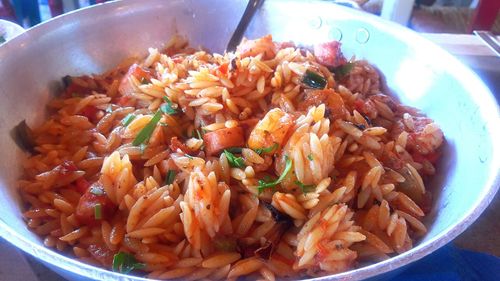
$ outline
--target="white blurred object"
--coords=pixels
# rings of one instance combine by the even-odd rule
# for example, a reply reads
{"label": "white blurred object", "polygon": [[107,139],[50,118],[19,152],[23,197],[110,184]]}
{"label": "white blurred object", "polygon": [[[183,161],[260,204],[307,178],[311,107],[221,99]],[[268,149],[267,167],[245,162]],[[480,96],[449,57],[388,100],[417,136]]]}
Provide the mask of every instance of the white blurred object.
{"label": "white blurred object", "polygon": [[0,19],[0,36],[6,41],[7,41],[21,33],[25,30],[20,26],[12,22]]}
{"label": "white blurred object", "polygon": [[403,25],[407,25],[411,15],[415,0],[384,0],[381,15],[382,18],[390,20],[399,23]]}

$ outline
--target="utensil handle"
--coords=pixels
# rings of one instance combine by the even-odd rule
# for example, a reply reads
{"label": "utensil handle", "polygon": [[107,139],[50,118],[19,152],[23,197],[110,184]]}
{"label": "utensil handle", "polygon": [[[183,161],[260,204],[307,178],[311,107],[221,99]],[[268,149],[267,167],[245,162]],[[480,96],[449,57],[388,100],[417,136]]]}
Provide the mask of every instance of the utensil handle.
{"label": "utensil handle", "polygon": [[241,41],[246,30],[256,11],[264,0],[249,0],[241,19],[233,34],[228,43],[226,49],[227,52],[231,52],[236,50],[236,48]]}

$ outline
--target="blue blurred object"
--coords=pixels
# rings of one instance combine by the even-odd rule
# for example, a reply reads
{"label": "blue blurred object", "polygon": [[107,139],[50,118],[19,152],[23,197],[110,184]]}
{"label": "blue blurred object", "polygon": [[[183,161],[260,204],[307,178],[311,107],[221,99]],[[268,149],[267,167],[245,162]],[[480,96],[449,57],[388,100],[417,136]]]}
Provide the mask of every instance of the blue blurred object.
{"label": "blue blurred object", "polygon": [[500,258],[490,255],[457,248],[453,244],[449,244],[423,259],[410,265],[405,270],[395,277],[388,280],[390,281],[476,281],[496,281],[500,280]]}
{"label": "blue blurred object", "polygon": [[16,15],[17,20],[20,25],[27,27],[33,26],[41,22],[38,0],[13,0],[12,2]]}

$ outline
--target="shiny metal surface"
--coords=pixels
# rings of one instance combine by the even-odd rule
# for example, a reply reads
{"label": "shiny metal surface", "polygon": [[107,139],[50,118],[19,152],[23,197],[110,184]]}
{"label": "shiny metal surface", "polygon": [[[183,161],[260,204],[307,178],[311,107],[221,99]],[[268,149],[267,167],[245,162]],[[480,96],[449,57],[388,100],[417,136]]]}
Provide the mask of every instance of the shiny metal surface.
{"label": "shiny metal surface", "polygon": [[227,45],[226,50],[228,52],[234,52],[239,44],[243,38],[246,30],[249,24],[252,20],[255,14],[261,5],[264,0],[249,0],[244,12],[238,24]]}
{"label": "shiny metal surface", "polygon": [[498,42],[496,37],[492,32],[488,31],[473,31],[473,33],[481,38],[485,44],[489,47],[495,52],[497,56],[500,56],[500,43]]}
{"label": "shiny metal surface", "polygon": [[[276,39],[307,44],[328,40],[341,33],[345,54],[370,60],[383,72],[389,88],[405,103],[419,108],[441,125],[447,139],[447,145],[443,160],[439,168],[440,173],[431,184],[437,192],[435,205],[428,219],[429,233],[408,252],[382,262],[347,272],[324,277],[317,280],[359,280],[391,272],[430,253],[456,237],[479,216],[498,190],[500,163],[500,116],[498,106],[487,88],[475,74],[441,49],[405,28],[353,10],[319,1],[286,1],[266,0],[247,31],[248,38],[272,33]],[[99,73],[112,67],[125,58],[134,55],[145,55],[148,47],[159,46],[176,32],[188,36],[193,45],[202,45],[216,52],[222,52],[246,5],[245,1],[150,0],[113,2],[60,17],[25,32],[0,47],[0,144],[2,160],[0,164],[0,235],[24,251],[39,258],[67,278],[73,280],[146,280],[115,273],[80,263],[44,247],[41,240],[27,229],[21,217],[21,206],[14,182],[20,173],[21,161],[25,157],[9,137],[9,129],[25,118],[29,124],[39,124],[44,117],[45,105],[55,91],[61,87],[60,78],[67,74]]]}

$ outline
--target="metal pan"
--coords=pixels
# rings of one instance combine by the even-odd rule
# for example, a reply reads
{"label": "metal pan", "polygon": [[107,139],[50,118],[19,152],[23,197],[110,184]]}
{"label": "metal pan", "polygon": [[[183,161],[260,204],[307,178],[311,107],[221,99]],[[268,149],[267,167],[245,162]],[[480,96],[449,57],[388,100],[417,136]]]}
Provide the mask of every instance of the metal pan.
{"label": "metal pan", "polygon": [[[409,251],[385,261],[350,271],[320,278],[317,280],[359,280],[392,272],[431,253],[460,234],[480,215],[498,190],[500,163],[500,116],[498,107],[491,93],[477,76],[446,52],[407,29],[360,12],[321,1],[277,1],[267,0],[249,27],[246,36],[255,37],[270,33],[278,40],[309,44],[334,39],[341,39],[346,54],[368,59],[382,71],[389,87],[403,103],[419,108],[441,125],[447,140],[447,148],[437,176],[432,184],[439,191],[428,221],[429,233]],[[10,128],[25,118],[29,124],[39,124],[44,116],[44,108],[53,93],[61,87],[60,80],[61,76],[102,72],[113,67],[123,59],[135,55],[145,55],[148,47],[159,46],[175,33],[186,35],[194,46],[201,45],[215,52],[222,52],[246,5],[245,1],[152,0],[148,1],[118,1],[85,9],[59,17],[28,30],[0,47],[0,148],[2,160],[0,164],[0,235],[23,251],[40,259],[65,277],[72,280],[104,279],[109,280],[144,280],[136,277],[122,275],[81,263],[44,247],[41,239],[28,230],[21,216],[21,206],[14,182],[20,173],[21,161],[25,156],[16,146],[9,136]]]}

